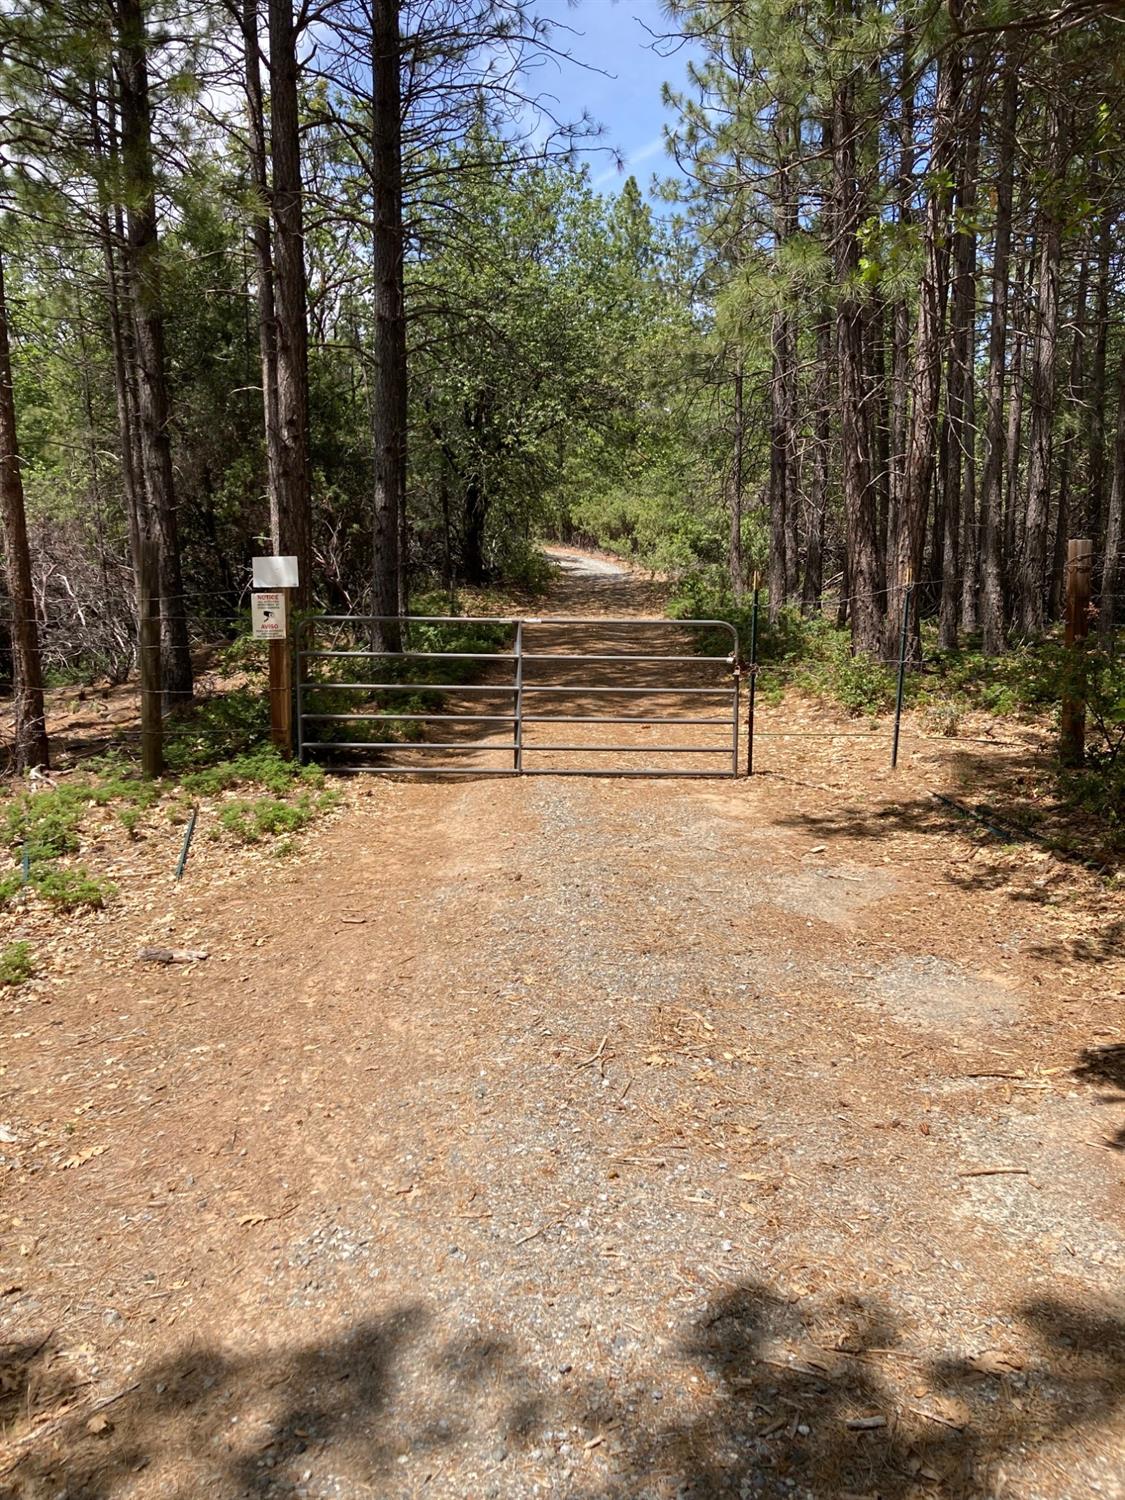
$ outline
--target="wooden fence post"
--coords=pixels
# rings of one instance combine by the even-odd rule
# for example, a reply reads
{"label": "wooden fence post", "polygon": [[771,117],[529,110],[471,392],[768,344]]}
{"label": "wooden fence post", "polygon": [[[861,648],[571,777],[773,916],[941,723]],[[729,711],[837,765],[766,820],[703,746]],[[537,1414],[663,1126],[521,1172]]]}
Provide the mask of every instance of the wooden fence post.
{"label": "wooden fence post", "polygon": [[292,627],[290,614],[291,590],[282,590],[285,634],[283,639],[271,639],[268,644],[271,741],[287,760],[293,757],[293,732]]}
{"label": "wooden fence post", "polygon": [[1067,676],[1061,708],[1059,754],[1061,765],[1080,768],[1084,762],[1085,718],[1086,714],[1084,653],[1089,624],[1093,546],[1091,539],[1069,539],[1067,552],[1065,643],[1072,656],[1073,672]]}

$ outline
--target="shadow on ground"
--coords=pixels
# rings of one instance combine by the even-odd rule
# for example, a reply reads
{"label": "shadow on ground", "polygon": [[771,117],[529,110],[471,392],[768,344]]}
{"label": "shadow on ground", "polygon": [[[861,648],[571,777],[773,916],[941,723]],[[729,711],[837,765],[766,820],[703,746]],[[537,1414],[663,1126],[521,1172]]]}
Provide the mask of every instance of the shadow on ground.
{"label": "shadow on ground", "polygon": [[[0,1475],[5,1500],[108,1500],[137,1492],[231,1500],[254,1494],[523,1494],[530,1449],[538,1449],[553,1491],[580,1500],[639,1500],[643,1497],[866,1496],[903,1500],[936,1485],[941,1495],[967,1498],[1000,1491],[1003,1467],[1016,1472],[1037,1449],[1085,1429],[1084,1452],[1099,1452],[1096,1429],[1125,1403],[1125,1323],[1044,1299],[1021,1306],[1008,1349],[991,1355],[914,1356],[887,1312],[871,1300],[844,1298],[800,1308],[751,1282],[717,1299],[651,1369],[666,1401],[649,1390],[534,1376],[521,1352],[503,1335],[440,1339],[432,1312],[409,1304],[324,1343],[244,1359],[197,1347],[143,1371],[136,1384],[100,1409],[74,1390],[70,1412],[44,1420]],[[45,1350],[30,1351],[21,1387],[8,1392],[8,1416],[25,1402]],[[56,1386],[51,1393],[56,1412],[69,1394]],[[1110,1474],[1114,1437],[1102,1439]],[[557,1454],[562,1431],[570,1442],[570,1454]],[[691,1402],[692,1376],[703,1394]]]}
{"label": "shadow on ground", "polygon": [[[1099,1096],[1098,1103],[1105,1105],[1125,1105],[1125,1044],[1109,1044],[1101,1046],[1084,1049],[1074,1070],[1075,1077],[1086,1083],[1114,1088],[1120,1092]],[[1123,1125],[1104,1143],[1113,1149],[1125,1151],[1125,1125]]]}

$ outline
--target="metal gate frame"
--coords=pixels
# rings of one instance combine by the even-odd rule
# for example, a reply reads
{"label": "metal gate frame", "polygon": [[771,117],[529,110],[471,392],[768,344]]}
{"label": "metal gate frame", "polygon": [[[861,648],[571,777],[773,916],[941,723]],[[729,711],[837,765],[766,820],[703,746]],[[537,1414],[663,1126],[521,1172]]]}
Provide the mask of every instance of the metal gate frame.
{"label": "metal gate frame", "polygon": [[[317,750],[484,751],[512,753],[511,767],[404,766],[326,766],[327,770],[387,775],[498,776],[529,775],[636,777],[737,777],[739,773],[740,656],[737,629],[722,620],[615,617],[324,615],[307,617],[299,628],[295,652],[297,746],[300,762]],[[524,754],[726,754],[728,746],[576,744],[524,745],[525,724],[569,724],[576,723],[674,725],[708,725],[729,730],[730,769],[721,771],[540,768],[524,765]],[[525,626],[651,627],[719,630],[730,634],[731,652],[726,657],[683,654],[525,652],[523,639]],[[410,624],[484,624],[516,627],[513,651],[472,652],[361,650],[323,650],[305,644],[319,625],[366,627],[397,622],[408,641]],[[323,658],[513,661],[512,684],[373,682],[318,682],[305,678],[305,662]],[[729,685],[699,688],[662,684],[617,686],[531,683],[524,681],[524,663],[540,661],[583,662],[689,662],[726,664],[732,673]],[[512,712],[499,714],[358,712],[320,713],[306,710],[306,693],[320,689],[375,692],[418,691],[512,695]],[[729,714],[719,718],[671,715],[578,715],[526,713],[525,698],[536,694],[633,696],[672,695],[729,699]],[[306,737],[306,725],[327,721],[382,721],[512,724],[512,741],[320,741]]]}

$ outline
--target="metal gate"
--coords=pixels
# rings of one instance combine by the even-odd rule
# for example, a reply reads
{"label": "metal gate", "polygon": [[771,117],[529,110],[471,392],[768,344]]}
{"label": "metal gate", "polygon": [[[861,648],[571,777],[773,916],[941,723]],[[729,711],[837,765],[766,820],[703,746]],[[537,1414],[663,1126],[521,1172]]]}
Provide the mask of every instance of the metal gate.
{"label": "metal gate", "polygon": [[[296,715],[300,758],[334,770],[451,776],[536,774],[635,776],[738,776],[739,753],[739,647],[736,629],[726,621],[585,617],[315,616],[302,622],[296,649]],[[654,731],[675,727],[674,743],[654,742]],[[479,649],[442,649],[467,644]]]}

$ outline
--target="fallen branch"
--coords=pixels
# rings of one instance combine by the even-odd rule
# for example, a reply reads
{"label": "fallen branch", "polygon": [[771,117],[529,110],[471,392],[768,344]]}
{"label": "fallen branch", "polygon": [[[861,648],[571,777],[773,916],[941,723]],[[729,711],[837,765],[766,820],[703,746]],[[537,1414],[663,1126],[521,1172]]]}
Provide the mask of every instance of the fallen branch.
{"label": "fallen branch", "polygon": [[160,947],[143,947],[139,952],[138,957],[141,961],[165,964],[190,963],[206,960],[209,956],[207,950],[161,948]]}
{"label": "fallen branch", "polygon": [[979,1177],[997,1175],[1030,1175],[1030,1169],[1021,1167],[993,1166],[966,1170],[958,1174],[963,1177]]}

